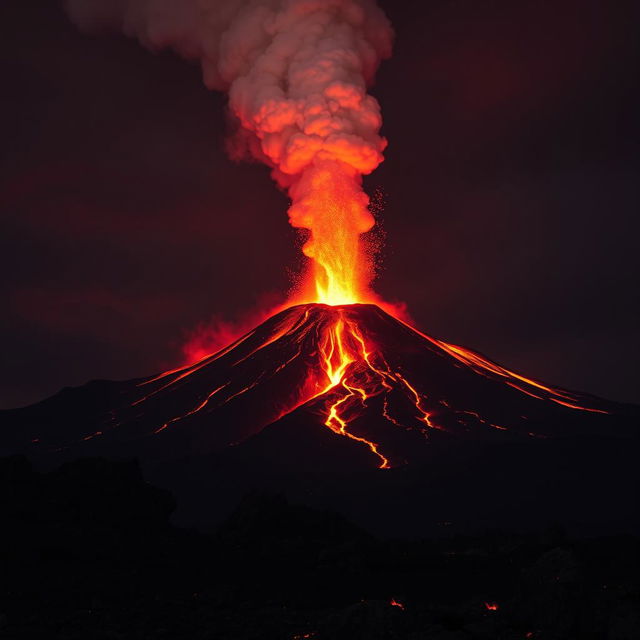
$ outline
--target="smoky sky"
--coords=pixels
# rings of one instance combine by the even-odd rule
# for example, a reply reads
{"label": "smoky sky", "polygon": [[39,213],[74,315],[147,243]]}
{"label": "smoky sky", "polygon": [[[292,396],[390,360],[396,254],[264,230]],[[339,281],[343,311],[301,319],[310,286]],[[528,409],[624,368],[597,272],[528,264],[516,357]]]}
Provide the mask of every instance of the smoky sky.
{"label": "smoky sky", "polygon": [[[632,2],[559,0],[554,3],[443,1],[380,3],[397,31],[393,57],[382,64],[373,92],[383,108],[383,133],[389,141],[385,162],[364,182],[368,193],[381,193],[385,244],[377,289],[384,297],[405,302],[418,327],[438,337],[473,348],[510,367],[552,383],[624,401],[640,401],[635,364],[640,356],[638,274],[640,58],[637,13]],[[33,402],[62,388],[97,378],[124,379],[150,374],[178,362],[186,335],[213,318],[234,319],[283,297],[299,264],[300,240],[286,222],[287,197],[276,189],[263,165],[234,163],[225,155],[225,96],[205,90],[198,68],[167,53],[155,55],[119,35],[90,36],[79,33],[56,4],[42,0],[5,0],[0,8],[1,100],[0,244],[3,348],[0,371],[0,404],[3,408]]]}

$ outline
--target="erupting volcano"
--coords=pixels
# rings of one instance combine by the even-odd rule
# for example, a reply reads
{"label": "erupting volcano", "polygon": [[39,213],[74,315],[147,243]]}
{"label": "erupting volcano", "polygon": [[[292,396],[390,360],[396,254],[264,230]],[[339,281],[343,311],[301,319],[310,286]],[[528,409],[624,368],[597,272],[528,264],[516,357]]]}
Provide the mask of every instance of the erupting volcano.
{"label": "erupting volcano", "polygon": [[[229,345],[194,362],[151,377],[123,382],[95,382],[78,389],[69,389],[32,407],[3,413],[10,427],[1,434],[4,451],[29,451],[32,457],[53,461],[87,455],[138,456],[149,469],[184,463],[188,475],[195,460],[221,475],[208,486],[217,486],[235,472],[242,481],[265,461],[303,471],[314,465],[332,473],[338,468],[396,478],[394,470],[438,462],[434,451],[454,451],[459,446],[525,445],[528,454],[541,441],[627,436],[636,432],[628,418],[637,416],[637,409],[546,385],[507,369],[469,349],[433,338],[411,327],[371,291],[376,253],[368,235],[375,223],[361,181],[381,163],[387,142],[380,134],[382,122],[379,104],[368,92],[380,61],[391,53],[392,30],[383,12],[369,0],[299,0],[146,2],[66,0],[70,16],[82,29],[115,28],[135,37],[154,51],[167,47],[201,63],[206,86],[228,92],[230,114],[236,129],[228,144],[234,158],[251,157],[269,166],[273,179],[290,196],[289,220],[304,236],[305,270],[287,304],[271,317]],[[163,481],[172,474],[164,470],[155,475]]]}
{"label": "erupting volcano", "polygon": [[[405,44],[379,100],[396,103],[383,131],[382,109],[372,90],[378,67],[391,53],[394,30],[375,0],[62,0],[67,15],[82,32],[110,31],[135,39],[153,54],[169,49],[199,66],[206,89],[225,93],[216,101],[171,59],[147,60],[126,42],[90,46],[46,3],[15,2],[18,26],[4,39],[17,58],[5,65],[11,170],[0,181],[9,227],[2,254],[13,282],[2,291],[11,337],[4,382],[14,399],[97,369],[110,378],[65,388],[32,406],[0,411],[0,501],[3,516],[0,561],[0,637],[345,640],[631,638],[640,624],[635,608],[640,521],[636,498],[640,409],[533,379],[456,342],[459,322],[496,334],[509,323],[515,334],[531,337],[519,361],[545,356],[550,381],[570,380],[571,365],[553,370],[563,354],[548,352],[569,320],[581,325],[563,334],[562,353],[581,345],[584,361],[597,362],[610,337],[593,329],[606,313],[619,322],[628,308],[625,261],[600,267],[618,244],[581,204],[585,197],[611,192],[612,207],[622,203],[619,163],[599,163],[598,146],[628,155],[628,143],[608,145],[604,116],[628,125],[629,29],[614,31],[617,16],[595,7],[541,11],[540,3],[455,3],[386,3],[401,32],[410,24],[416,39]],[[225,151],[231,160],[258,162],[257,171],[231,168],[207,146],[209,108],[225,111]],[[379,227],[383,192],[402,231],[388,243],[401,257],[378,284],[386,233]],[[433,337],[409,318],[417,291],[447,331]],[[284,252],[282,231],[294,236],[298,263],[273,294],[273,271]],[[621,276],[618,290],[593,309],[599,274]],[[238,312],[238,304],[250,309],[251,322],[201,324],[204,316]],[[384,185],[367,182],[385,158],[387,138],[396,143]],[[554,137],[545,147],[516,131],[527,124]],[[568,295],[563,284],[576,281],[575,252],[582,251],[584,282]],[[584,178],[603,174],[596,191],[584,189]],[[539,171],[540,150],[549,151],[550,172]],[[534,254],[540,270],[521,269],[525,256]],[[557,74],[547,73],[560,52],[567,60]],[[574,210],[573,218],[557,223],[558,206]],[[585,124],[594,123],[595,139],[582,141]],[[535,209],[559,197],[557,208]]]}
{"label": "erupting volcano", "polygon": [[[179,521],[209,527],[245,493],[256,489],[286,492],[296,499],[338,508],[367,526],[390,533],[435,531],[443,520],[459,527],[513,523],[552,522],[561,512],[563,521],[597,529],[601,521],[628,523],[630,502],[612,499],[624,477],[598,475],[599,460],[628,458],[636,448],[638,408],[552,387],[509,370],[468,349],[425,335],[375,305],[304,303],[284,309],[221,350],[194,363],[147,378],[121,382],[96,381],[79,388],[67,389],[36,405],[2,413],[1,453],[25,452],[39,465],[49,467],[80,457],[138,458],[148,479],[172,490],[180,501]],[[601,500],[595,512],[593,500]]]}

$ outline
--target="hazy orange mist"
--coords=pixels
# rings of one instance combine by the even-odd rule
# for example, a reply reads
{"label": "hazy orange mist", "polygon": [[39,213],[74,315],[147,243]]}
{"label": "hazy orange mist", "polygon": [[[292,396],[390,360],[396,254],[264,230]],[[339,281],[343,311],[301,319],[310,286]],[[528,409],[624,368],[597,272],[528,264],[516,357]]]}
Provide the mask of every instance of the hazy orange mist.
{"label": "hazy orange mist", "polygon": [[188,332],[181,347],[183,365],[191,364],[200,360],[206,356],[221,350],[272,316],[289,307],[291,303],[279,296],[267,295],[258,300],[254,308],[232,318],[216,315]]}

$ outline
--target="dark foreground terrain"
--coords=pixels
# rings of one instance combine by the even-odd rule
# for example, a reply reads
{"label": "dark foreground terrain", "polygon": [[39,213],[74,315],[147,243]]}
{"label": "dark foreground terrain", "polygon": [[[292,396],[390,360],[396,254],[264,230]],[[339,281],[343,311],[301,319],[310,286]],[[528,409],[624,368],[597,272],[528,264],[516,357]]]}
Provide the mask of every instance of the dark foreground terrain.
{"label": "dark foreground terrain", "polygon": [[365,640],[388,639],[435,640],[510,639],[632,640],[640,629],[637,537],[622,536],[570,539],[557,527],[526,535],[497,530],[474,536],[447,533],[449,525],[443,521],[441,536],[417,540],[376,538],[335,513],[291,504],[280,495],[249,494],[211,534],[173,527],[169,518],[175,506],[172,495],[145,482],[135,462],[111,462],[97,458],[68,463],[50,473],[36,473],[23,456],[0,459],[0,498],[3,519],[0,558],[0,638],[118,639],[123,638],[264,639]]}

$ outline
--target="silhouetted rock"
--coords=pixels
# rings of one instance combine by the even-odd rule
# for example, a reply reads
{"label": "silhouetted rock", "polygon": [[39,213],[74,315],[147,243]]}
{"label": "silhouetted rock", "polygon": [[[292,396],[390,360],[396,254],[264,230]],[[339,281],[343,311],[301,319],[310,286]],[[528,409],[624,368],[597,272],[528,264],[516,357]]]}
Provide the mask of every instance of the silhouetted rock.
{"label": "silhouetted rock", "polygon": [[529,535],[489,532],[476,536],[444,535],[432,540],[376,538],[335,512],[290,503],[284,495],[265,492],[250,492],[214,532],[206,534],[175,527],[169,519],[175,502],[168,492],[145,483],[136,462],[85,458],[47,473],[35,472],[23,456],[0,459],[0,512],[4,515],[0,548],[0,636],[18,640],[37,638],[126,640],[173,638],[200,640],[434,640],[514,640],[522,638],[568,640],[629,640],[638,630],[638,539],[629,535],[576,541],[556,528]]}

